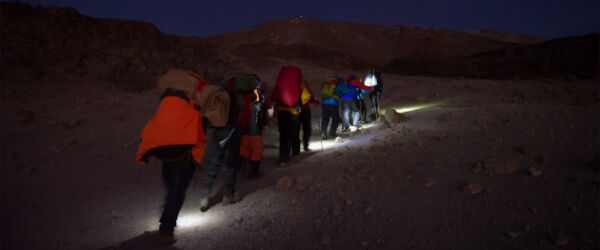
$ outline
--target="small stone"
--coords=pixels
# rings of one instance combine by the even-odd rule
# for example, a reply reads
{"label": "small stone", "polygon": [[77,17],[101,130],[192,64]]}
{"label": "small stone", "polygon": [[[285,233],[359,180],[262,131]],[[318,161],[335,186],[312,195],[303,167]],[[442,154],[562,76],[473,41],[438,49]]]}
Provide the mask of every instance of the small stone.
{"label": "small stone", "polygon": [[368,246],[369,245],[367,241],[361,241],[361,245],[364,246]]}
{"label": "small stone", "polygon": [[326,233],[323,233],[320,240],[321,244],[325,245],[329,245],[331,243],[332,239],[330,235]]}
{"label": "small stone", "polygon": [[293,185],[294,184],[294,180],[290,177],[289,176],[286,176],[279,178],[276,183],[275,190],[278,191],[286,191],[290,189]]}
{"label": "small stone", "polygon": [[432,179],[428,178],[425,182],[425,187],[431,187],[434,183],[434,181]]}
{"label": "small stone", "polygon": [[74,137],[70,136],[71,137],[67,137],[65,141],[66,145],[72,145],[77,144],[77,140]]}
{"label": "small stone", "polygon": [[512,231],[507,231],[506,235],[507,234],[510,238],[514,238],[513,239],[518,237],[518,234]]}
{"label": "small stone", "polygon": [[537,168],[533,167],[532,166],[529,170],[531,175],[537,177],[537,176],[541,176],[543,173],[543,171]]}
{"label": "small stone", "polygon": [[463,189],[464,192],[470,194],[475,194],[480,193],[483,189],[482,185],[479,183],[473,183],[466,185]]}
{"label": "small stone", "polygon": [[568,238],[566,236],[562,235],[558,235],[554,240],[554,244],[560,246],[566,246],[568,243]]}

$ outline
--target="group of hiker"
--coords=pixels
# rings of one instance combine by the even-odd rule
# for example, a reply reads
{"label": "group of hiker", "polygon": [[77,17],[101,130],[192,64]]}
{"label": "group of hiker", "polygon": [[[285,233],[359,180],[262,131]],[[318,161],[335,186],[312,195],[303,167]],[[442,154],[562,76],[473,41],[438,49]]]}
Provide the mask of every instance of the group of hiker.
{"label": "group of hiker", "polygon": [[[324,140],[337,137],[337,129],[339,122],[339,107],[341,104],[342,116],[342,132],[348,132],[352,130],[359,129],[363,123],[367,123],[373,121],[378,117],[379,107],[379,100],[383,89],[383,85],[380,72],[368,73],[364,83],[351,74],[346,82],[338,76],[334,76],[324,79],[322,86],[322,112],[321,135]],[[367,108],[365,104],[365,98],[368,96],[371,100],[371,107],[369,117],[367,117]],[[331,124],[329,131],[327,130],[330,120]]]}
{"label": "group of hiker", "polygon": [[[189,70],[173,69],[169,70],[158,79],[158,87],[160,94],[160,104],[155,114],[146,124],[141,134],[142,140],[138,149],[136,159],[138,163],[147,164],[152,156],[162,161],[162,178],[167,190],[165,202],[159,222],[158,239],[161,244],[175,243],[174,232],[178,215],[184,201],[186,191],[191,181],[197,166],[205,168],[201,192],[200,209],[204,213],[209,207],[210,194],[224,159],[226,167],[222,205],[229,205],[242,200],[235,191],[235,187],[238,170],[243,167],[247,169],[248,179],[253,180],[261,176],[259,172],[263,150],[262,132],[264,127],[268,107],[273,106],[279,130],[279,165],[283,167],[289,164],[291,156],[299,155],[302,144],[304,151],[309,151],[309,141],[311,133],[311,106],[319,103],[305,81],[301,69],[295,66],[284,66],[280,71],[269,98],[265,98],[265,85],[256,74],[246,73],[229,73],[216,83],[208,84],[201,76]],[[336,136],[339,118],[339,103],[341,102],[343,117],[342,132],[349,131],[350,127],[360,127],[359,119],[366,122],[366,109],[363,98],[370,95],[372,102],[371,117],[376,117],[381,89],[380,74],[368,74],[366,81],[377,76],[378,85],[368,86],[351,75],[347,82],[336,76],[323,81],[322,98],[323,119],[321,133],[324,139]],[[328,135],[327,128],[330,118],[332,122]],[[300,142],[300,130],[304,136]],[[358,117],[364,112],[364,119]]]}

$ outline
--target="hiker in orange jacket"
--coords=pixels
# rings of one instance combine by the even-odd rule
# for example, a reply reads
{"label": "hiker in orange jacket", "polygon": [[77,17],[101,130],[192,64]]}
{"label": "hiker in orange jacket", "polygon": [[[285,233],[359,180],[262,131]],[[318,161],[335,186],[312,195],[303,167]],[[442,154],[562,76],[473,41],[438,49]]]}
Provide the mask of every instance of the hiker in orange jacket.
{"label": "hiker in orange jacket", "polygon": [[198,82],[204,82],[201,78],[192,72],[176,69],[171,69],[159,78],[158,85],[160,92],[160,104],[156,113],[146,124],[141,134],[142,141],[137,151],[136,162],[146,164],[152,155],[162,161],[162,177],[167,189],[167,194],[162,214],[160,218],[159,235],[160,243],[170,244],[176,242],[173,234],[177,218],[184,201],[186,191],[195,172],[195,166],[194,161],[200,162],[204,154],[205,140],[200,114],[194,106],[195,89]]}

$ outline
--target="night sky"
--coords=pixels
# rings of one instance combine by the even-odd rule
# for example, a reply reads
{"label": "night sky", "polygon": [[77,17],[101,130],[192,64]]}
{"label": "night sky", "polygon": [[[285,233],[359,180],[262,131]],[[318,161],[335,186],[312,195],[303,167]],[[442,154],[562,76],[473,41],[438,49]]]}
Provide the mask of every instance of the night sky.
{"label": "night sky", "polygon": [[257,1],[243,0],[166,1],[162,0],[137,1],[115,0],[26,0],[22,1],[32,5],[53,6],[72,6],[82,14],[94,17],[140,20],[150,22],[163,32],[168,34],[187,35],[204,37],[239,30],[260,24],[273,19],[285,19],[297,16],[303,16],[325,21],[355,22],[385,25],[390,27],[397,24],[430,28],[439,28],[464,31],[482,29],[490,29],[514,32],[550,39],[560,37],[585,34],[591,32],[600,32],[599,7],[599,0],[427,0],[401,1],[361,0],[298,0],[294,1],[278,0],[261,0]]}

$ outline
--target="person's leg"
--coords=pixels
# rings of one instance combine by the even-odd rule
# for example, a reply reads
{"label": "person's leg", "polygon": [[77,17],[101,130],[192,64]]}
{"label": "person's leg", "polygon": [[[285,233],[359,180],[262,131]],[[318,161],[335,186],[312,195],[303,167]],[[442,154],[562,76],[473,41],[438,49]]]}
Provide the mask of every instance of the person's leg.
{"label": "person's leg", "polygon": [[226,166],[227,164],[226,182],[224,190],[224,196],[233,198],[235,192],[235,188],[237,172],[239,168],[240,140],[240,136],[239,129],[237,126],[231,125],[233,132],[226,145],[227,151],[227,159]]}
{"label": "person's leg", "polygon": [[322,108],[322,112],[321,131],[321,135],[325,140],[327,133],[327,128],[329,124],[329,119],[331,115],[330,113],[329,104],[325,104],[321,106]]}
{"label": "person's leg", "polygon": [[210,127],[207,130],[206,144],[206,149],[203,161],[205,167],[205,174],[203,180],[203,187],[201,191],[201,197],[205,198],[209,197],[210,192],[221,167],[221,161],[223,157],[225,151],[225,147],[223,147],[218,143],[227,137],[230,131],[229,127],[222,127],[218,128]]}
{"label": "person's leg", "polygon": [[342,121],[343,129],[347,129],[350,125],[350,115],[352,111],[351,108],[352,105],[351,104],[352,100],[350,99],[345,99],[343,100],[342,101]]}
{"label": "person's leg", "polygon": [[359,105],[360,103],[360,117],[361,121],[366,122],[367,120],[367,109],[366,104],[364,99],[361,99]]}
{"label": "person's leg", "polygon": [[332,120],[331,126],[329,134],[330,137],[334,137],[334,139],[337,135],[336,133],[339,122],[339,108],[336,106],[334,106],[332,105],[330,113]]}
{"label": "person's leg", "polygon": [[173,235],[173,231],[175,226],[178,215],[185,199],[185,194],[188,188],[194,174],[195,168],[191,161],[185,161],[187,162],[173,163],[165,163],[162,170],[163,178],[168,186],[168,192],[166,202],[160,220],[160,224],[159,231],[166,235]]}
{"label": "person's leg", "polygon": [[292,114],[286,111],[277,111],[278,131],[279,129],[280,137],[279,154],[280,162],[288,162],[290,158],[291,144],[291,138],[292,136],[290,132],[290,128],[291,124],[290,120]]}
{"label": "person's leg", "polygon": [[358,100],[354,98],[350,104],[351,108],[350,107],[352,118],[351,125],[354,126],[358,127],[360,125],[359,120],[360,119],[359,114]]}
{"label": "person's leg", "polygon": [[308,151],[309,142],[310,136],[312,132],[311,121],[311,113],[310,109],[306,109],[308,110],[303,110],[303,112],[301,115],[301,124],[303,132],[303,139],[302,137],[303,149],[306,151]]}
{"label": "person's leg", "polygon": [[300,120],[299,115],[297,115],[291,114],[291,118],[290,123],[291,124],[290,128],[293,128],[289,131],[292,133],[292,139],[293,141],[291,151],[292,149],[292,155],[298,155],[300,152],[300,140],[299,136],[300,126]]}
{"label": "person's leg", "polygon": [[177,183],[177,175],[175,167],[172,163],[163,163],[161,172],[162,174],[163,182],[167,190],[162,214],[159,221],[160,223],[159,232],[166,235],[173,235],[173,231],[176,224],[176,220],[172,217],[175,197],[175,187]]}

